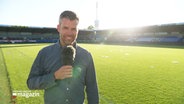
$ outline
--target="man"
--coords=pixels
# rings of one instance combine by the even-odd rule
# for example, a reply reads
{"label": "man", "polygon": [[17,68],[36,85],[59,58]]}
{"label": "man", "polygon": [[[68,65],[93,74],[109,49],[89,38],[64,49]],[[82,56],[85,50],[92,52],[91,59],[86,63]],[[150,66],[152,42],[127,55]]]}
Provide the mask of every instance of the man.
{"label": "man", "polygon": [[[60,38],[58,42],[54,44],[44,48],[39,52],[32,66],[29,76],[27,80],[27,84],[29,89],[42,89],[45,91],[44,94],[44,100],[45,104],[83,104],[85,96],[84,91],[85,89],[87,96],[88,104],[98,104],[99,100],[97,84],[95,70],[93,60],[91,54],[86,50],[82,48],[76,44],[76,40],[78,32],[78,28],[77,28],[79,20],[77,16],[74,12],[70,11],[64,11],[60,16],[59,20],[59,24],[57,26],[57,30],[59,33]],[[76,50],[75,58],[74,60],[74,64],[72,65],[64,65],[63,62],[63,56],[62,52],[64,48],[65,47],[69,45],[72,45]]]}

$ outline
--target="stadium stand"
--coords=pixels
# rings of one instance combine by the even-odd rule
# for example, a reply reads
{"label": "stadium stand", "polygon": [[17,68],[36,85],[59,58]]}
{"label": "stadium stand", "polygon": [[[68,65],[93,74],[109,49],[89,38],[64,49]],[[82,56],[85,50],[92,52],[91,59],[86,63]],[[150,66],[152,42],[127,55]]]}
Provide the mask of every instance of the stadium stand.
{"label": "stadium stand", "polygon": [[[115,44],[119,44],[146,43],[166,43],[171,44],[169,43],[176,44],[184,44],[184,23],[179,23],[181,24],[170,24],[158,25],[141,27],[133,28],[113,29],[101,30],[79,30],[79,34],[77,40],[80,43],[100,43]],[[58,37],[59,37],[57,30],[54,28],[34,27],[18,26],[14,26],[0,25],[0,43],[52,43],[58,41]]]}

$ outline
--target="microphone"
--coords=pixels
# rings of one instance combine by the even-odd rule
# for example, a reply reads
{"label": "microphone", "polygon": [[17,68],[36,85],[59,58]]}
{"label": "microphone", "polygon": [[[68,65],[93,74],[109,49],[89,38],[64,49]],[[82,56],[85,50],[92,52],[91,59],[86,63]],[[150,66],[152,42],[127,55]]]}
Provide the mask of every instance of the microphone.
{"label": "microphone", "polygon": [[68,46],[65,46],[62,53],[63,55],[63,65],[73,65],[74,63],[75,56],[76,52],[75,48],[71,45],[66,45]]}
{"label": "microphone", "polygon": [[[75,48],[71,45],[66,46],[64,47],[62,52],[63,56],[63,65],[69,65],[73,66],[76,52]],[[69,85],[71,82],[72,78],[67,78],[69,79],[66,79]]]}

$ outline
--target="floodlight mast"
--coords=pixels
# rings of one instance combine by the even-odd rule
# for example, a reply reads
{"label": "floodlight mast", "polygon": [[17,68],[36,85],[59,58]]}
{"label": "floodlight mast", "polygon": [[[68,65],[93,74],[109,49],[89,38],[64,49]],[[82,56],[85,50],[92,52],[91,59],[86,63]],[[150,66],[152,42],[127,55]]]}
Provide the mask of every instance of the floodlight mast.
{"label": "floodlight mast", "polygon": [[99,24],[98,15],[98,1],[96,1],[96,17],[94,30],[94,40],[96,40],[96,32],[99,28]]}
{"label": "floodlight mast", "polygon": [[96,15],[95,26],[95,30],[99,28],[99,24],[98,15],[98,1],[96,1]]}

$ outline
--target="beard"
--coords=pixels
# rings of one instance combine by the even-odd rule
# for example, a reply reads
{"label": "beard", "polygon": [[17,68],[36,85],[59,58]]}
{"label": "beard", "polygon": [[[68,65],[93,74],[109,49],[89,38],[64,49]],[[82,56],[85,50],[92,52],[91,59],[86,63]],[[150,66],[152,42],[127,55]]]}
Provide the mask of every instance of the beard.
{"label": "beard", "polygon": [[64,39],[60,38],[61,45],[63,46],[72,45],[75,41],[76,43],[76,39]]}
{"label": "beard", "polygon": [[64,41],[63,41],[65,45],[71,45],[75,42],[74,41],[66,40]]}
{"label": "beard", "polygon": [[75,41],[76,42],[77,37],[77,33],[76,35],[61,35],[60,33],[60,41],[62,46],[72,45]]}

